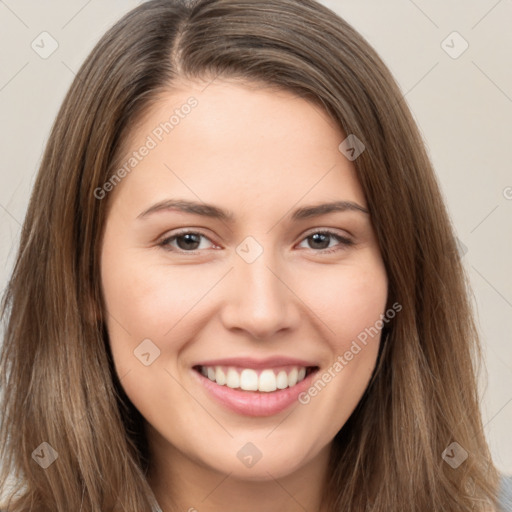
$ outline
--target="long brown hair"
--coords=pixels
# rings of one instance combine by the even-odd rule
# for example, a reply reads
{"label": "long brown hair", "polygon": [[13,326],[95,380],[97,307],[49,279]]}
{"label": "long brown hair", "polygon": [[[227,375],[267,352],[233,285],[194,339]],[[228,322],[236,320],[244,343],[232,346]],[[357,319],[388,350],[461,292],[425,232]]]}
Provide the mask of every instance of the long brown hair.
{"label": "long brown hair", "polygon": [[[153,101],[180,79],[212,80],[217,76],[238,78],[281,88],[309,99],[329,113],[345,134],[355,134],[367,147],[354,163],[368,203],[389,279],[389,303],[403,306],[387,330],[373,378],[355,411],[334,439],[325,499],[329,511],[481,511],[494,500],[498,478],[486,442],[480,415],[477,379],[481,354],[467,284],[449,218],[421,138],[398,86],[375,51],[347,22],[313,0],[150,0],[131,11],[103,36],[79,71],[58,114],[48,142],[26,214],[17,261],[3,301],[5,334],[0,363],[2,394],[0,448],[2,464],[1,491],[6,494],[12,481],[8,511],[54,512],[120,510],[136,512],[149,511],[153,503],[146,476],[149,463],[142,419],[124,394],[112,366],[100,289],[99,258],[108,197],[100,201],[93,192],[113,176],[123,142]],[[450,446],[467,452],[467,459],[455,469],[441,455]],[[58,459],[43,468],[36,458],[49,462]]]}

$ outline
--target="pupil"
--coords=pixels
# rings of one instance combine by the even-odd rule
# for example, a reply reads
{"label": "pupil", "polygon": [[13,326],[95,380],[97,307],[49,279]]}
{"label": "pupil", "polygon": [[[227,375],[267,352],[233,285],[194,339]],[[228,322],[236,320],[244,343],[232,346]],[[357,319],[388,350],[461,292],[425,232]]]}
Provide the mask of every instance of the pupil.
{"label": "pupil", "polygon": [[[324,246],[320,247],[312,247],[314,248],[318,248],[323,249],[328,247],[329,243],[329,239],[330,235],[323,233],[317,233],[309,237],[313,240],[313,244],[319,243]],[[327,242],[326,244],[324,243]]]}
{"label": "pupil", "polygon": [[[190,234],[181,235],[181,236],[177,238],[177,242],[180,249],[197,249],[197,247],[200,243],[200,236],[196,234],[192,234],[188,233]],[[187,244],[180,243],[180,241],[182,241],[185,240]],[[193,244],[194,248],[189,245],[185,245],[188,244]],[[197,246],[195,245],[194,244],[197,244]]]}

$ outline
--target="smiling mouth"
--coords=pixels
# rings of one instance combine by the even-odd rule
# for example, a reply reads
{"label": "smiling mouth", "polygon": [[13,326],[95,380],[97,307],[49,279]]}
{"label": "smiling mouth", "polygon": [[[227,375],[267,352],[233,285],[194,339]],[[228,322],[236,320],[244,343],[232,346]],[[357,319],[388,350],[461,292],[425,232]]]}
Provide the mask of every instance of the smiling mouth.
{"label": "smiling mouth", "polygon": [[232,366],[207,366],[195,365],[193,369],[219,386],[223,386],[244,391],[261,392],[269,393],[293,387],[302,381],[311,374],[319,370],[319,366],[286,366],[274,368],[262,369],[245,368]]}

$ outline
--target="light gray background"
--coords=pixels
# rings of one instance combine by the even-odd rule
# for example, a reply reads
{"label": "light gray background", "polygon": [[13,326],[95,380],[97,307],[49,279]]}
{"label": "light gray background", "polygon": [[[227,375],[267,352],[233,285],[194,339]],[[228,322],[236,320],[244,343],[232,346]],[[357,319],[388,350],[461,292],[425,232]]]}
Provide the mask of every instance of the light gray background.
{"label": "light gray background", "polygon": [[[512,0],[449,1],[439,0],[322,0],[358,29],[377,50],[398,81],[420,127],[438,175],[459,239],[467,251],[464,258],[473,286],[488,369],[488,381],[482,380],[483,412],[486,433],[497,467],[512,474],[512,335],[512,174],[510,161],[512,109]],[[135,0],[54,0],[42,2],[23,0],[0,0],[0,106],[1,128],[0,215],[0,289],[4,289],[11,268],[31,188],[53,120],[75,73],[93,46],[108,27],[139,2]],[[46,30],[58,43],[58,49],[45,60],[30,47],[33,41],[48,50],[51,41],[39,35]],[[464,48],[465,40],[469,46],[465,52],[453,59]]]}

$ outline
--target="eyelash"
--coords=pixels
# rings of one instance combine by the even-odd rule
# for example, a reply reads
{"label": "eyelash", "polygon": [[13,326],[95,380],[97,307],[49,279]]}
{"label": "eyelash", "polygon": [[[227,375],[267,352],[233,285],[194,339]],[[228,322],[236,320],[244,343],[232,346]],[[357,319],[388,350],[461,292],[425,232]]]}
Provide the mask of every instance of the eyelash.
{"label": "eyelash", "polygon": [[[354,245],[354,241],[328,229],[311,232],[300,241],[302,242],[316,234],[321,234],[328,235],[336,239],[340,244],[334,248],[324,249],[319,250],[311,249],[313,251],[320,254],[326,254],[333,253],[348,247]],[[179,249],[171,248],[169,244],[176,239],[188,234],[192,234],[199,235],[207,239],[213,243],[205,234],[199,231],[184,230],[162,240],[157,245],[170,252],[176,252],[180,254],[187,254],[194,255],[203,251],[201,250],[187,251]]]}

